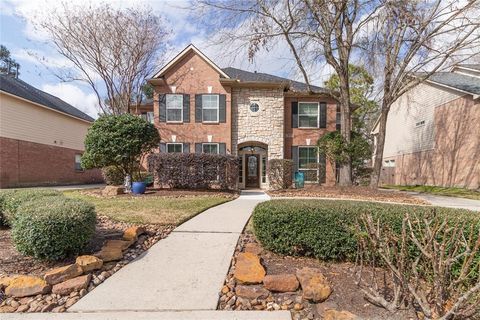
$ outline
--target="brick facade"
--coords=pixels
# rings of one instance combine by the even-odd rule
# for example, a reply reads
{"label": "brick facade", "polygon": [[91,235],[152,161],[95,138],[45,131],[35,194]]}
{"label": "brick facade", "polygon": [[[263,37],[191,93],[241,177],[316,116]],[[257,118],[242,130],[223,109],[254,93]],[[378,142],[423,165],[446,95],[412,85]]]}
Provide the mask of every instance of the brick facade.
{"label": "brick facade", "polygon": [[15,187],[21,187],[45,185],[72,184],[98,183],[103,181],[100,170],[93,170],[79,171],[75,170],[75,154],[83,154],[83,151],[14,139],[0,137],[0,150],[2,150],[0,158],[0,188]]}
{"label": "brick facade", "polygon": [[[240,147],[260,147],[265,151],[259,151],[259,162],[271,159],[292,159],[292,146],[315,146],[319,138],[327,132],[336,131],[336,102],[325,94],[296,93],[291,94],[284,81],[241,81],[230,78],[204,56],[195,49],[189,50],[187,49],[170,63],[150,81],[154,88],[154,122],[159,131],[161,139],[161,150],[167,143],[189,143],[189,152],[198,152],[193,145],[208,142],[225,144],[227,154],[239,155]],[[311,102],[327,102],[327,128],[304,129],[292,127],[292,101]],[[226,95],[226,121],[217,123],[196,122],[195,110],[197,103],[195,95],[210,94]],[[189,94],[189,102],[188,122],[170,123],[163,118],[164,99],[166,94]],[[331,185],[335,183],[335,168],[327,162],[325,183]],[[257,104],[259,109],[256,113],[250,109],[252,104]],[[263,176],[260,187],[266,187],[268,183]],[[247,158],[243,157],[242,173],[246,172],[245,162]],[[265,166],[262,162],[259,170],[263,175]],[[184,120],[186,108],[185,104],[182,110]],[[240,185],[244,185],[244,181],[239,181]]]}

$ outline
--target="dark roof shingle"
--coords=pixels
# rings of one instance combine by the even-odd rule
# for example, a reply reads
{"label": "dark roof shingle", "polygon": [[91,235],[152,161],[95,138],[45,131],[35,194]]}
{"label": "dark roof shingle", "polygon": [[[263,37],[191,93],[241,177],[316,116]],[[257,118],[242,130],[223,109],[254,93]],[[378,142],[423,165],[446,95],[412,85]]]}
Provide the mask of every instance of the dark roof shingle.
{"label": "dark roof shingle", "polygon": [[466,92],[476,95],[480,95],[480,78],[459,73],[451,72],[438,72],[430,76],[429,80],[436,83],[447,86]]}
{"label": "dark roof shingle", "polygon": [[19,79],[10,76],[0,75],[0,90],[44,106],[49,108],[90,122],[94,122],[94,119],[88,115],[62,100],[56,97],[38,89]]}
{"label": "dark roof shingle", "polygon": [[[255,72],[251,72],[243,70],[230,67],[221,69],[231,78],[246,82],[279,82],[289,84],[292,91],[307,91],[307,85],[304,83],[281,77],[264,73]],[[311,85],[311,91],[318,93],[330,93],[330,91],[324,88],[316,86]]]}

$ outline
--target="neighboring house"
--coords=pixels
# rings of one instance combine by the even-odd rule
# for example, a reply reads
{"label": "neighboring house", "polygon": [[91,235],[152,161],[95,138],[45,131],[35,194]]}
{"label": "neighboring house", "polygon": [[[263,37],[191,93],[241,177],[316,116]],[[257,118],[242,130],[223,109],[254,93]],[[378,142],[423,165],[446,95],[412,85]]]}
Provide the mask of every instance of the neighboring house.
{"label": "neighboring house", "polygon": [[149,81],[154,87],[154,122],[161,136],[160,152],[177,152],[214,153],[238,155],[241,161],[238,180],[240,188],[268,188],[267,164],[269,159],[294,159],[294,171],[305,172],[307,182],[333,185],[335,181],[335,172],[333,167],[317,154],[316,143],[320,136],[337,128],[337,103],[326,89],[312,86],[312,92],[307,92],[307,86],[303,83],[263,73],[250,72],[232,68],[220,68],[194,46],[190,45],[168,63]]}
{"label": "neighboring house", "polygon": [[[382,177],[381,182],[385,184],[410,185],[432,185],[450,187],[462,187],[474,189],[479,188],[480,176],[480,64],[465,64],[453,68],[451,72],[442,72],[436,73],[427,81],[417,86],[398,99],[392,106],[387,119],[386,138],[383,159]],[[374,127],[373,134],[378,133],[378,127]]]}
{"label": "neighboring house", "polygon": [[10,76],[0,75],[0,188],[48,185],[90,183],[103,181],[99,170],[83,170],[80,165],[80,159],[84,149],[84,141],[87,130],[94,120],[89,116],[58,98],[35,88],[21,80]]}

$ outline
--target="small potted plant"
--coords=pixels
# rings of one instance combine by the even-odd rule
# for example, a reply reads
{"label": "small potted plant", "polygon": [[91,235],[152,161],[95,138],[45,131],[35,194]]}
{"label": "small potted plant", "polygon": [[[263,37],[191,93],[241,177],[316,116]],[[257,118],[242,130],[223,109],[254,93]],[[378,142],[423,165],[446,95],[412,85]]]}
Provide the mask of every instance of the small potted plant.
{"label": "small potted plant", "polygon": [[146,190],[147,185],[146,180],[147,174],[143,172],[139,172],[135,174],[134,173],[134,177],[131,190],[133,194],[144,194]]}

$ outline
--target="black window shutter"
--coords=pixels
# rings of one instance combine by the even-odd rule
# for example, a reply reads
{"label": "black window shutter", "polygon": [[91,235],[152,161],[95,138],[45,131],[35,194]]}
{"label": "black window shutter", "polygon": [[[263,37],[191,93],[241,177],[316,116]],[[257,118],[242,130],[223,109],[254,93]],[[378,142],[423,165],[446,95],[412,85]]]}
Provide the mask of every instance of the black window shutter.
{"label": "black window shutter", "polygon": [[166,95],[164,94],[159,94],[159,122],[166,122]]}
{"label": "black window shutter", "polygon": [[189,123],[190,121],[190,95],[188,94],[184,94],[183,97],[183,122],[185,123]]}
{"label": "black window shutter", "polygon": [[166,143],[160,143],[159,146],[160,153],[165,153],[167,152]]}
{"label": "black window shutter", "polygon": [[190,153],[190,143],[183,143],[183,153]]}
{"label": "black window shutter", "polygon": [[298,128],[298,102],[293,102],[291,103],[292,115],[292,128]]}
{"label": "black window shutter", "polygon": [[226,144],[224,143],[219,143],[219,154],[225,155],[226,153]]}
{"label": "black window shutter", "polygon": [[225,123],[226,121],[226,95],[224,94],[220,94],[219,97],[219,122],[221,123]]}
{"label": "black window shutter", "polygon": [[326,159],[325,155],[321,154],[319,156],[319,183],[325,183],[326,181]]}
{"label": "black window shutter", "polygon": [[292,149],[292,153],[293,169],[293,174],[292,178],[294,179],[295,178],[294,175],[298,170],[298,146],[292,146],[291,151]]}
{"label": "black window shutter", "polygon": [[327,104],[324,102],[320,102],[320,121],[319,119],[320,128],[326,128],[327,124]]}
{"label": "black window shutter", "polygon": [[197,94],[196,96],[195,94],[195,122],[202,122],[202,95]]}
{"label": "black window shutter", "polygon": [[195,143],[195,153],[197,154],[201,154],[202,152],[202,143]]}

